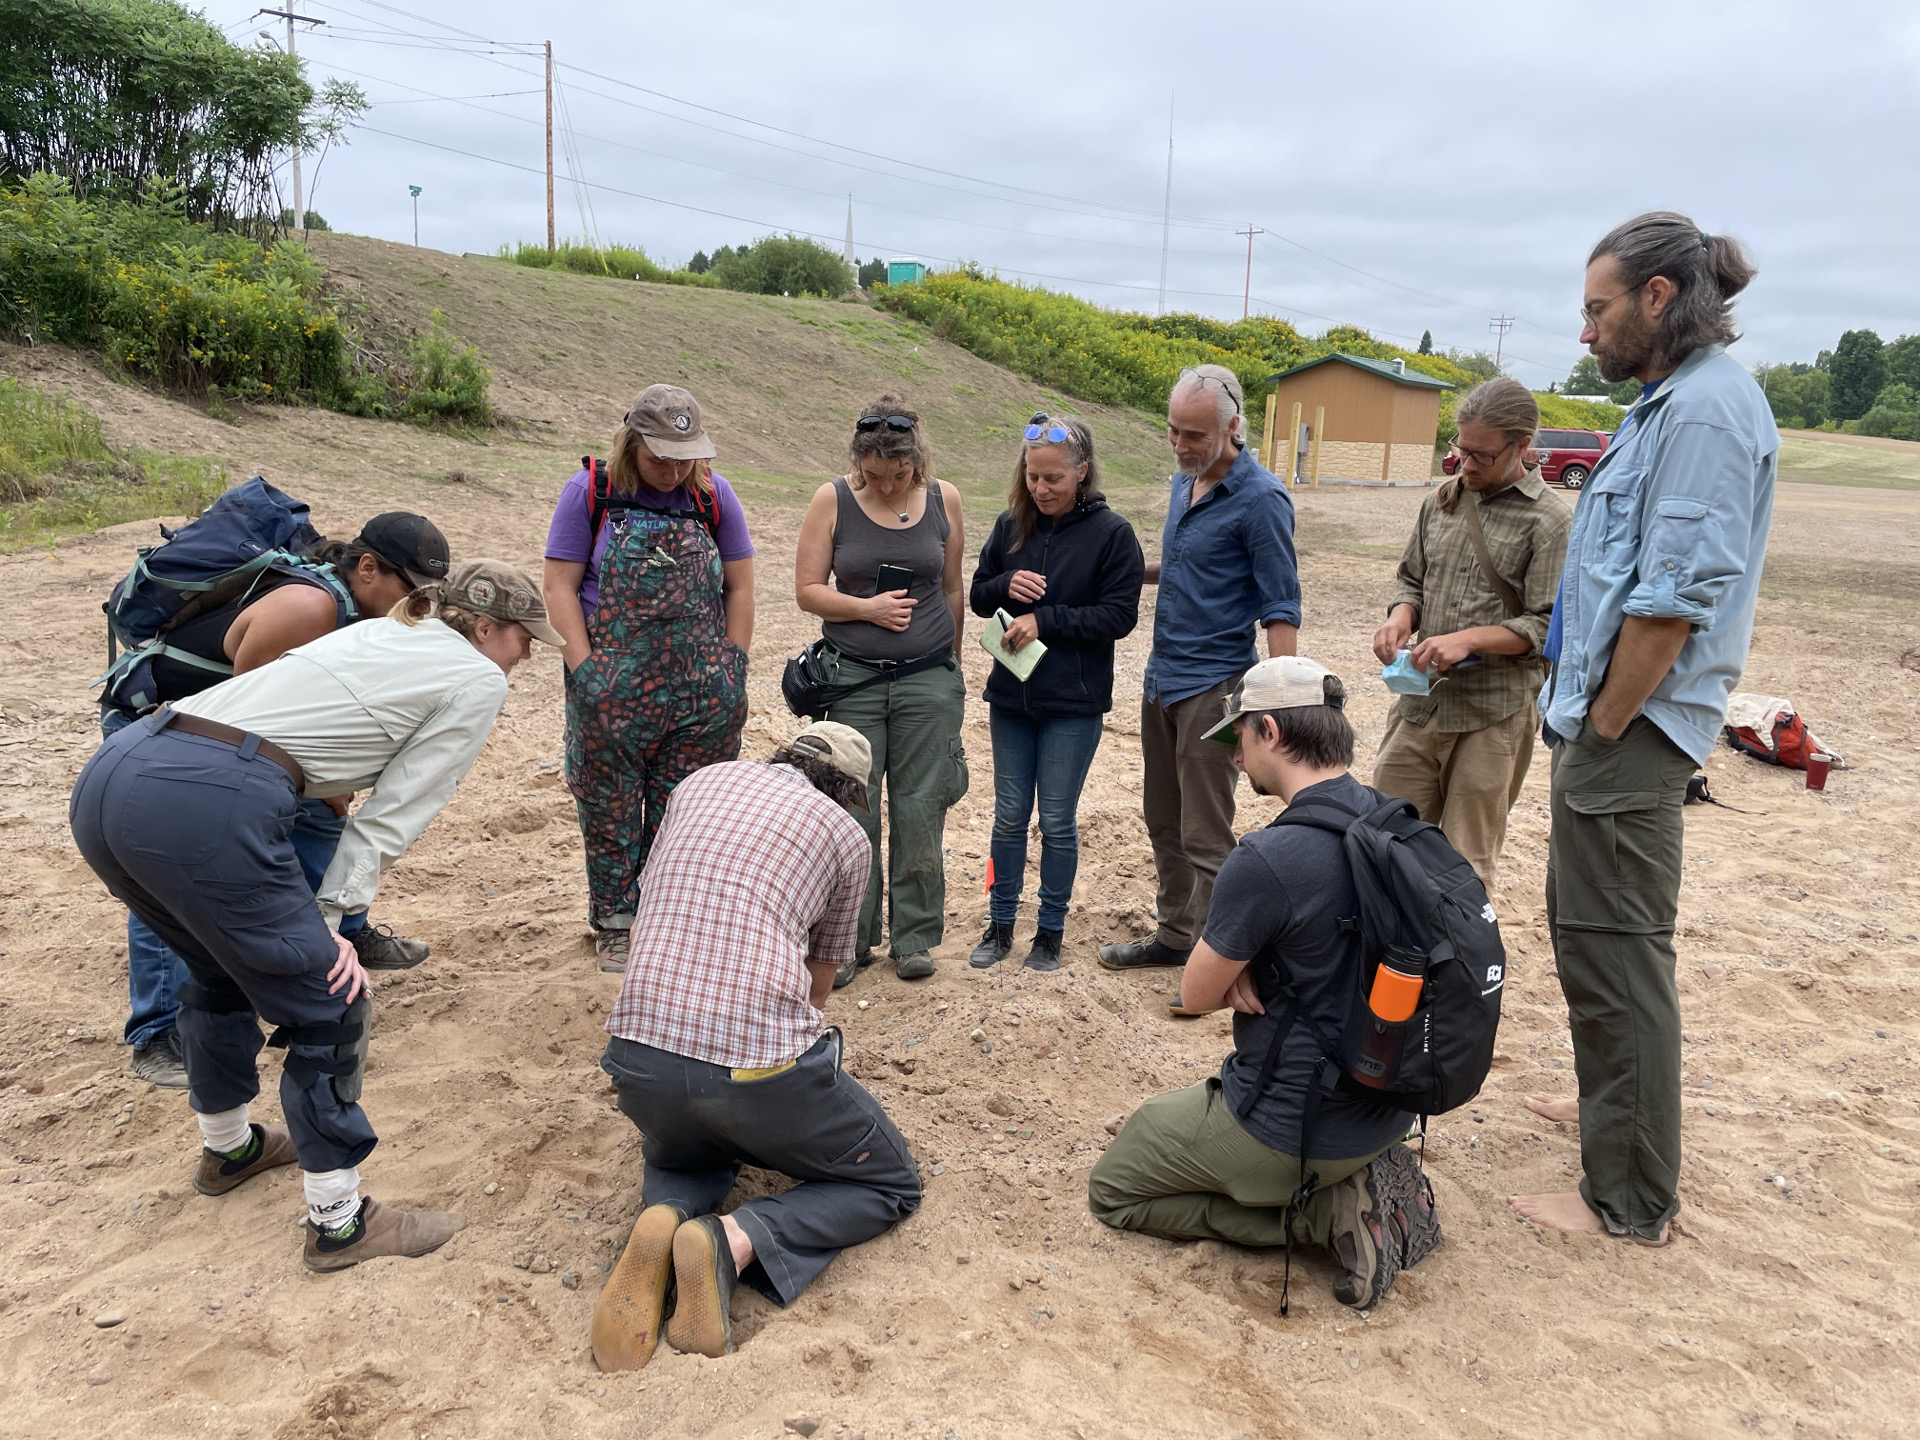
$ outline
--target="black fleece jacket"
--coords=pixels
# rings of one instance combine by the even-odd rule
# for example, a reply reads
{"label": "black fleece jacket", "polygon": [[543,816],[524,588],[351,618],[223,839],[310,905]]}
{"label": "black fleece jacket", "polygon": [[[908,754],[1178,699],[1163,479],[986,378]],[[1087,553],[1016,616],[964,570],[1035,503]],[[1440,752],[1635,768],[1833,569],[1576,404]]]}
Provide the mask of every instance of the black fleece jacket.
{"label": "black fleece jacket", "polygon": [[[1010,551],[1015,526],[1011,510],[1001,512],[984,546],[971,584],[970,605],[977,616],[990,617],[1000,608],[1015,616],[1032,612],[1048,652],[1024,684],[1002,665],[994,663],[983,695],[992,704],[1039,718],[1106,713],[1112,708],[1114,642],[1136,628],[1144,571],[1144,556],[1132,526],[1097,495],[1055,520],[1041,515],[1026,546]],[[1047,590],[1038,606],[1015,600],[1009,596],[1009,577],[1018,570],[1031,570],[1046,577]]]}

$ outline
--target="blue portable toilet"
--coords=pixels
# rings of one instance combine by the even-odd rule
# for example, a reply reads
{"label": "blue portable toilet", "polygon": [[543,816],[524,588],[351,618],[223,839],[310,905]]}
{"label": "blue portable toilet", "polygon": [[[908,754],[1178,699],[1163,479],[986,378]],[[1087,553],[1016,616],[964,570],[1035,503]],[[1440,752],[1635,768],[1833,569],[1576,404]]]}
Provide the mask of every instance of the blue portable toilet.
{"label": "blue portable toilet", "polygon": [[926,266],[915,259],[908,257],[889,259],[887,269],[887,284],[891,286],[914,283],[922,279],[927,272]]}

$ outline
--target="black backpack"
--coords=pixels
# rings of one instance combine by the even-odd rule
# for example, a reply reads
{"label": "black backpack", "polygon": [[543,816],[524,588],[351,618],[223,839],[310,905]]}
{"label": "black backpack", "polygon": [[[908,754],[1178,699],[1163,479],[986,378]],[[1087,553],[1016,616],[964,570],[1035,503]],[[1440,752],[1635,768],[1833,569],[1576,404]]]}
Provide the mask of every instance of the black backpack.
{"label": "black backpack", "polygon": [[[1308,826],[1341,835],[1359,903],[1359,915],[1341,920],[1356,958],[1346,1021],[1338,1037],[1328,1037],[1300,1002],[1284,963],[1276,956],[1263,957],[1283,1005],[1258,1076],[1239,1108],[1243,1118],[1270,1080],[1293,1025],[1306,1024],[1320,1052],[1301,1118],[1302,1183],[1288,1209],[1302,1205],[1318,1184],[1318,1174],[1305,1172],[1314,1120],[1323,1097],[1336,1089],[1417,1112],[1424,1132],[1426,1117],[1458,1108],[1476,1097],[1491,1068],[1507,960],[1494,911],[1478,875],[1435,825],[1420,820],[1415,805],[1391,798],[1362,814],[1328,802],[1292,805],[1271,824]],[[1394,1024],[1377,1018],[1368,1001],[1380,963],[1390,955],[1424,974],[1419,1003],[1410,1018]]]}

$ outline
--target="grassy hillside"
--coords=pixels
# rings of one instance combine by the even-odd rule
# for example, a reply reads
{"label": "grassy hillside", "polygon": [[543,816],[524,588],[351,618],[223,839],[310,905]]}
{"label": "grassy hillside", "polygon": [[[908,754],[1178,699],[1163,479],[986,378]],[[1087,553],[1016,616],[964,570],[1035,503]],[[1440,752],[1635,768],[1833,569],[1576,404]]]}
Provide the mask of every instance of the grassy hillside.
{"label": "grassy hillside", "polygon": [[384,325],[424,331],[431,310],[442,310],[454,330],[481,350],[493,374],[493,401],[506,415],[577,454],[605,450],[632,395],[651,382],[683,384],[700,400],[726,475],[800,494],[844,468],[852,421],[865,402],[891,390],[920,411],[933,444],[937,472],[984,506],[1004,490],[1017,452],[1015,438],[1033,410],[1082,414],[1092,426],[1117,500],[1156,491],[1169,470],[1169,455],[1157,420],[1138,411],[1071,401],[934,337],[920,323],[861,304],[650,284],[523,267],[492,258],[451,256],[368,239],[315,234],[313,248],[332,285],[353,297],[354,311]]}

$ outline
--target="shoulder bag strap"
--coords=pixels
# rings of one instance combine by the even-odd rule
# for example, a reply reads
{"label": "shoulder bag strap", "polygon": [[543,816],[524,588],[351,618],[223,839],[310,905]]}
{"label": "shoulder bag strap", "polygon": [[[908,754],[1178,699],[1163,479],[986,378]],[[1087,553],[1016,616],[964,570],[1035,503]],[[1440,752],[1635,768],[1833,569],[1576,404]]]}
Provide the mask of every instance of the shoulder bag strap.
{"label": "shoulder bag strap", "polygon": [[1463,486],[1463,507],[1471,540],[1481,568],[1501,599],[1509,619],[1516,618],[1525,612],[1525,607],[1516,591],[1494,565],[1487,543],[1480,514],[1480,501],[1477,494]]}
{"label": "shoulder bag strap", "polygon": [[582,464],[589,476],[588,499],[591,537],[590,546],[596,544],[610,504],[610,476],[606,465],[591,455],[582,456]]}

